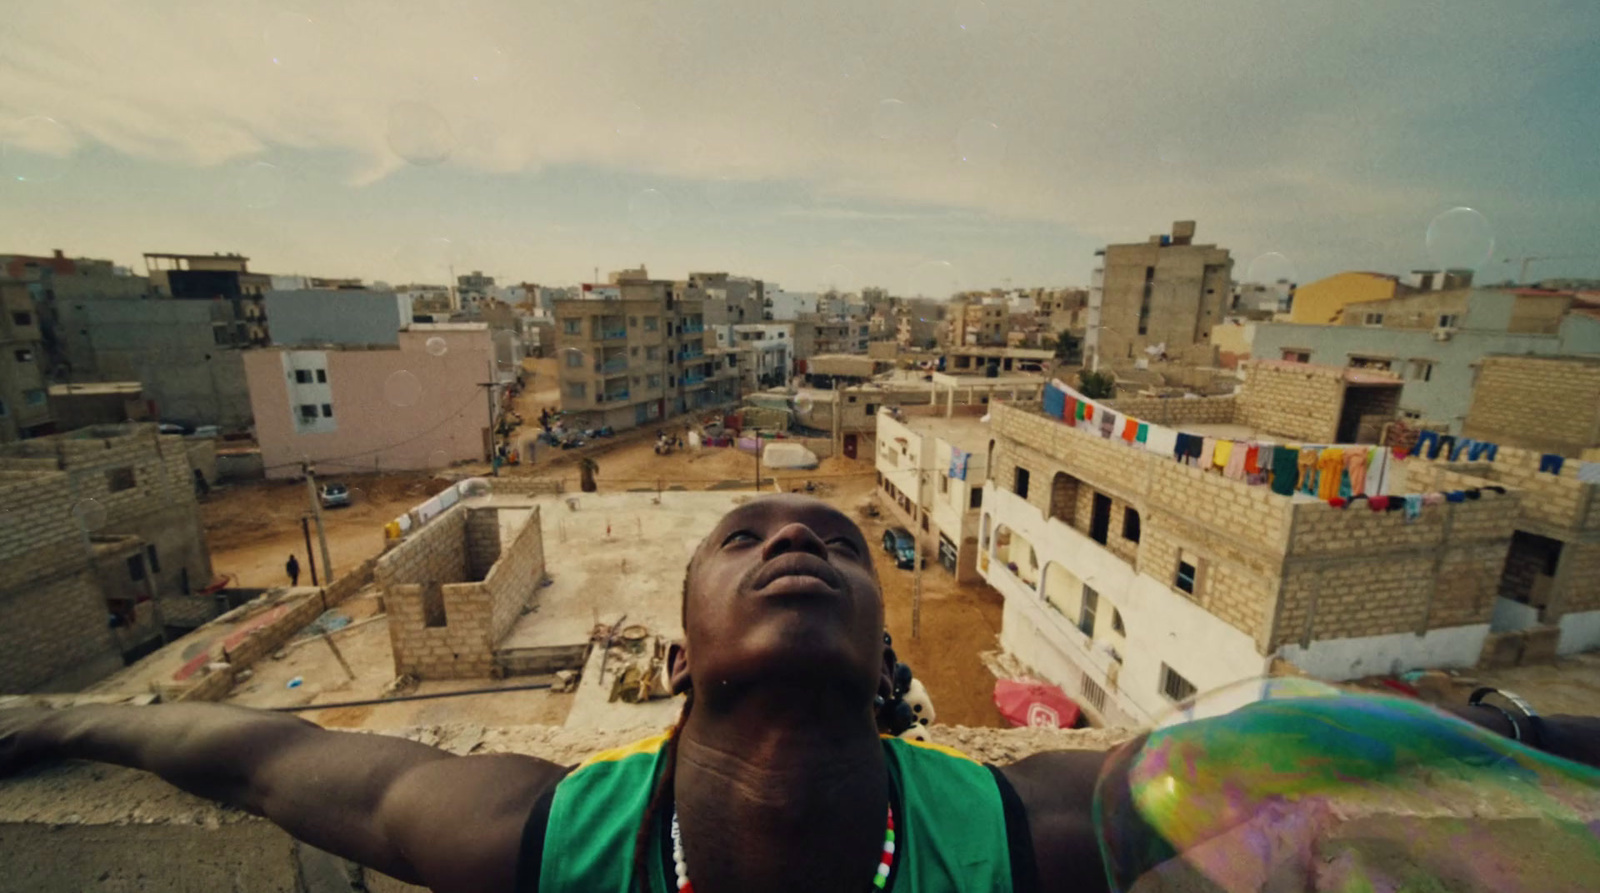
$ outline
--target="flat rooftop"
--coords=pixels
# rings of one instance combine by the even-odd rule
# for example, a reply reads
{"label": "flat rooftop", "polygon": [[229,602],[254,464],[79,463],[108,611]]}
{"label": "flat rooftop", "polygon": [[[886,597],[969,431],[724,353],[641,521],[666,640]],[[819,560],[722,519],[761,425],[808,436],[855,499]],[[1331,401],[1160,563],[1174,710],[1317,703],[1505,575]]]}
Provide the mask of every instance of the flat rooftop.
{"label": "flat rooftop", "polygon": [[934,372],[932,381],[935,386],[965,389],[1005,389],[1015,387],[1033,387],[1043,384],[1047,379],[1043,372],[1033,373],[1010,373],[991,377],[980,374],[957,374],[946,372]]}
{"label": "flat rooftop", "polygon": [[955,415],[947,419],[941,415],[907,415],[898,420],[913,431],[920,435],[940,438],[969,453],[983,453],[994,435],[990,425],[981,421],[980,417],[969,415]]}

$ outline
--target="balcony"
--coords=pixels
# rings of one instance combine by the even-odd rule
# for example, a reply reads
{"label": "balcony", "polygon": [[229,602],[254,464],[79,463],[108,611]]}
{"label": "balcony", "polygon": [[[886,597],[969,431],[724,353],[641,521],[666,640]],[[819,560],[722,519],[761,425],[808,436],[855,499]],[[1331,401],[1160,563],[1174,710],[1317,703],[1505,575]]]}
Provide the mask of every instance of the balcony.
{"label": "balcony", "polygon": [[682,334],[702,334],[704,331],[704,323],[687,323],[682,326],[681,331]]}
{"label": "balcony", "polygon": [[702,358],[705,354],[703,348],[697,347],[695,348],[687,348],[679,351],[678,357],[680,361],[687,361]]}
{"label": "balcony", "polygon": [[613,328],[600,328],[597,338],[602,341],[625,340],[627,336],[627,331],[625,326]]}
{"label": "balcony", "polygon": [[628,390],[623,390],[606,393],[597,397],[597,403],[619,403],[628,401],[630,395]]}
{"label": "balcony", "polygon": [[626,371],[628,367],[628,360],[627,356],[623,355],[604,360],[595,364],[595,371],[605,373],[613,373]]}
{"label": "balcony", "polygon": [[702,385],[707,381],[706,376],[702,373],[688,374],[682,378],[682,383],[684,387],[692,387]]}

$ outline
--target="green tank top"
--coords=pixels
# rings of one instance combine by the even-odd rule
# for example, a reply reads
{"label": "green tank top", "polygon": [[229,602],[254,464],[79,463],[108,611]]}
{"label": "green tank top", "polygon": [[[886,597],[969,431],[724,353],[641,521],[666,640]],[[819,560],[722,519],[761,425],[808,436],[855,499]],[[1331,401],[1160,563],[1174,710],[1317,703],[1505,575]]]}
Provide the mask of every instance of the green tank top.
{"label": "green tank top", "polygon": [[[1008,893],[1013,889],[1005,815],[999,788],[989,769],[951,748],[884,737],[883,745],[896,807],[896,863],[890,887],[900,893]],[[633,845],[656,780],[664,768],[666,734],[592,756],[558,784],[551,803],[537,878],[540,893],[635,892]],[[651,833],[645,861],[650,891],[676,893],[666,878],[661,833]],[[862,891],[869,889],[870,878],[862,878]]]}

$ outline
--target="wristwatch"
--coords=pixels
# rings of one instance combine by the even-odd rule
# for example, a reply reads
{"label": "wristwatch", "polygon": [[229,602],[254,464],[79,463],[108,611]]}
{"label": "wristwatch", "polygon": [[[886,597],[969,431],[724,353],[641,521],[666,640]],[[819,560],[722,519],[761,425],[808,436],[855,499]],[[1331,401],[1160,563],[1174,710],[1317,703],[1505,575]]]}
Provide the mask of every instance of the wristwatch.
{"label": "wristwatch", "polygon": [[[1538,714],[1528,702],[1513,692],[1486,686],[1477,689],[1472,692],[1467,702],[1469,706],[1483,706],[1498,710],[1506,717],[1512,728],[1514,740],[1538,747]],[[1496,693],[1527,719],[1528,735],[1524,735],[1522,727],[1510,711],[1493,703],[1484,703],[1484,698]]]}

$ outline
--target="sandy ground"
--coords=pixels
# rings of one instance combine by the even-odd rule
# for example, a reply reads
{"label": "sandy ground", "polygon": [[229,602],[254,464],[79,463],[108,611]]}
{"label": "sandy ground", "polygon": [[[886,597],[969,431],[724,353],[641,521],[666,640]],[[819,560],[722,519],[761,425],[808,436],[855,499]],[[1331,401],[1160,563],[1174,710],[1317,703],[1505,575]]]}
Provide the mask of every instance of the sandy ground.
{"label": "sandy ground", "polygon": [[[290,554],[296,555],[301,565],[300,585],[311,585],[311,575],[300,518],[311,510],[304,481],[263,481],[219,487],[200,504],[215,575],[233,574],[239,587],[268,587],[289,584],[284,567]],[[328,480],[348,484],[354,497],[352,506],[323,510],[323,521],[336,574],[380,553],[384,543],[382,525],[450,484],[429,474],[397,473],[393,474],[343,475]],[[313,526],[312,538],[320,577],[326,581]]]}

